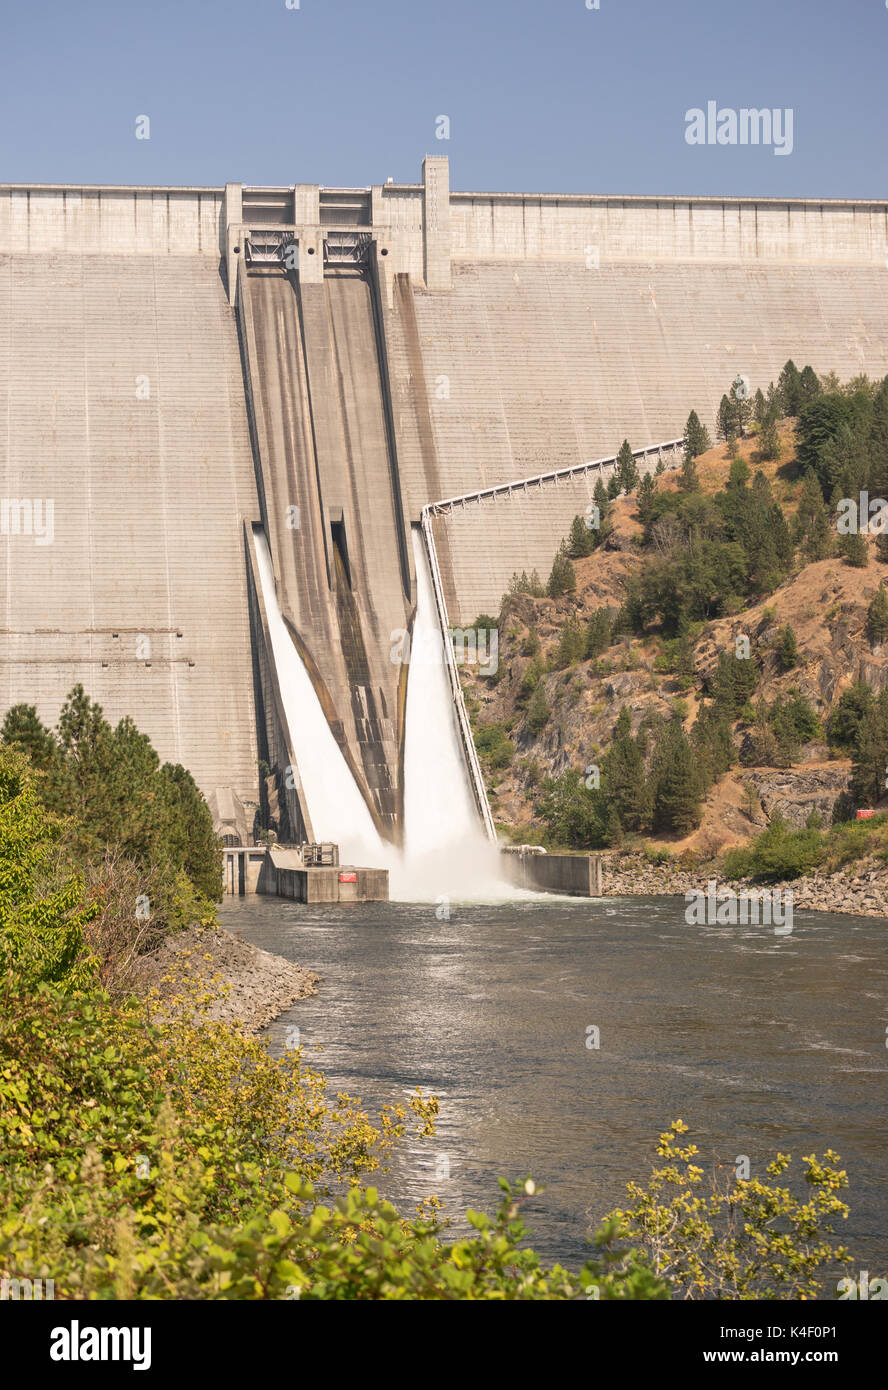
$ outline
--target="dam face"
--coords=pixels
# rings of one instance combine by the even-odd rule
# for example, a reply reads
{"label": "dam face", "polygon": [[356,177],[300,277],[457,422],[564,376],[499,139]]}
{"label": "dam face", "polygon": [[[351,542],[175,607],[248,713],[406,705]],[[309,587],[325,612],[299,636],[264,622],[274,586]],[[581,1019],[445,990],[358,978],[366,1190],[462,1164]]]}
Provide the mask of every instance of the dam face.
{"label": "dam face", "polygon": [[304,185],[191,189],[0,186],[0,527],[5,554],[0,672],[1,704],[32,703],[51,725],[69,688],[80,681],[113,721],[129,713],[164,757],[191,769],[230,841],[250,839],[257,807],[289,839],[313,834],[272,651],[253,528],[262,525],[273,567],[278,608],[380,836],[398,842],[403,834],[406,675],[393,635],[410,631],[417,601],[412,528],[424,522],[439,608],[459,627],[496,608],[513,571],[547,570],[572,517],[584,508],[607,461],[626,436],[648,466],[679,437],[691,408],[712,429],[719,399],[739,371],[764,389],[788,358],[843,377],[888,373],[888,203],[461,193],[450,190],[448,160],[428,157],[419,183],[340,191]]}

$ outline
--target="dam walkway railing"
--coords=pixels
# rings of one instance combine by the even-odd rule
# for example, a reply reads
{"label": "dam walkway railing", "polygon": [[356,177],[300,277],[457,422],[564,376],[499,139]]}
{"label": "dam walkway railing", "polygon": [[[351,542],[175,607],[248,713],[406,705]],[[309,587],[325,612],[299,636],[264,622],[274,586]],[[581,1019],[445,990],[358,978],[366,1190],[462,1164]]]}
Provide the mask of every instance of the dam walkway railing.
{"label": "dam walkway railing", "polygon": [[[599,473],[616,465],[617,455],[602,458],[528,477],[427,504],[421,511],[421,525],[430,571],[438,618],[442,633],[445,659],[459,734],[477,808],[489,839],[496,843],[497,836],[471,728],[452,644],[449,635],[449,620],[432,524],[432,517],[444,515],[471,502],[481,503],[487,498],[525,494],[532,489],[552,485],[557,487],[559,481]],[[671,452],[674,467],[676,457],[686,444],[682,438],[657,443],[632,451],[633,458],[643,463]]]}
{"label": "dam walkway railing", "polygon": [[[516,492],[526,493],[533,487],[541,488],[547,484],[557,485],[560,480],[583,476],[615,466],[617,462],[617,455],[612,455],[540,474],[522,478],[428,504],[422,511],[441,516],[459,506],[503,495],[510,496]],[[655,457],[661,460],[668,451],[674,457],[684,447],[686,439],[682,438],[657,443],[632,451],[633,458],[643,462]]]}

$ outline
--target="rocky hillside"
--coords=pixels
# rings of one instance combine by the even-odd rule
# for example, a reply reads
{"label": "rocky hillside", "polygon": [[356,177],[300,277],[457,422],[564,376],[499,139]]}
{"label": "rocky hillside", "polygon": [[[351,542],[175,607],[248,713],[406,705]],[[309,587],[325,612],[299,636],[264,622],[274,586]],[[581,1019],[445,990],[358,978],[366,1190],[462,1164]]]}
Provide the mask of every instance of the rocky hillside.
{"label": "rocky hillside", "polygon": [[[590,555],[573,560],[576,591],[554,598],[515,592],[506,597],[499,619],[499,671],[492,681],[464,669],[464,686],[495,815],[504,835],[525,840],[544,837],[537,810],[540,786],[549,778],[597,767],[611,744],[620,708],[628,709],[634,734],[651,711],[669,719],[677,714],[690,734],[722,652],[741,653],[743,641],[758,672],[753,701],[770,705],[796,691],[807,698],[822,723],[817,736],[800,743],[791,766],[772,766],[749,754],[757,726],[749,703],[731,725],[736,760],[707,793],[700,823],[689,835],[646,836],[647,841],[714,854],[759,832],[777,810],[790,826],[803,827],[814,810],[827,825],[839,798],[848,792],[851,765],[847,748],[831,748],[823,730],[842,692],[862,678],[878,693],[888,688],[888,648],[874,643],[868,632],[868,609],[888,568],[877,557],[874,538],[868,538],[869,564],[857,568],[840,556],[806,564],[797,555],[792,573],[770,593],[729,616],[694,624],[688,635],[693,667],[677,677],[664,659],[669,643],[654,625],[640,635],[624,632],[595,659],[576,658],[563,669],[555,669],[566,624],[585,629],[596,610],[607,608],[614,617],[625,603],[628,583],[644,563],[637,497],[623,496],[613,502],[609,537]],[[753,472],[761,468],[790,526],[799,502],[802,485],[795,468],[793,426],[788,421],[781,426],[781,463],[755,463],[748,440],[739,445]],[[714,494],[726,486],[731,463],[727,446],[719,446],[696,460],[701,493]],[[537,673],[549,712],[541,728],[530,715],[529,692]],[[781,635],[790,625],[799,648],[796,663],[788,671],[780,653]],[[681,486],[675,473],[657,479],[659,491]]]}

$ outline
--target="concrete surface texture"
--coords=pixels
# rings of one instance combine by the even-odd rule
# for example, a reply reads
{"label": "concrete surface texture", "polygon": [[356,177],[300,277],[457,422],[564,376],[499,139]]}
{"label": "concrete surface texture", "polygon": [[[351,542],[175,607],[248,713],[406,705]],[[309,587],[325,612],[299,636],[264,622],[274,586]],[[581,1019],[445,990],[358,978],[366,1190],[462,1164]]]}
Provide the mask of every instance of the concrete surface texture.
{"label": "concrete surface texture", "polygon": [[[282,606],[328,708],[329,718],[383,830],[398,834],[403,683],[390,655],[392,632],[409,625],[416,596],[407,533],[429,503],[614,453],[625,436],[635,448],[677,436],[693,407],[711,428],[720,397],[738,371],[765,388],[788,357],[842,377],[888,372],[888,202],[572,196],[452,192],[447,158],[429,154],[419,183],[340,191],[308,185],[176,189],[0,186],[0,542],[5,550],[4,621],[0,639],[0,703],[32,702],[51,724],[69,687],[80,680],[113,720],[130,713],[164,757],[188,765],[229,830],[242,832],[259,797],[258,760],[285,762],[258,605],[249,603],[247,527],[261,520],[269,539]],[[595,481],[577,479],[468,506],[435,519],[435,542],[451,621],[463,624],[496,604],[513,570],[543,570]],[[246,271],[246,238],[258,230],[284,233],[299,249],[299,273]],[[325,240],[344,229],[369,233],[371,248],[361,274],[327,264]]]}
{"label": "concrete surface texture", "polygon": [[55,724],[64,695],[79,681],[113,722],[128,713],[151,738],[163,759],[185,763],[209,798],[227,788],[243,800],[256,796],[256,737],[252,693],[252,660],[239,513],[257,510],[236,330],[214,260],[193,255],[0,255],[0,498],[30,503],[32,522],[41,504],[53,503],[53,543],[43,544],[37,534],[4,534],[3,630],[0,634],[0,706],[34,702],[43,720]]}

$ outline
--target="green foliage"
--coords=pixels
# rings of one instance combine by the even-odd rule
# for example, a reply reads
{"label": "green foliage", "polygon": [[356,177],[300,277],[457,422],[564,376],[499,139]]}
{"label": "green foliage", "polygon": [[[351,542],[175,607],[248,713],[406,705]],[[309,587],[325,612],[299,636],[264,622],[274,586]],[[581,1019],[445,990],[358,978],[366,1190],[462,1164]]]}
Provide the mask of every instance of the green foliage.
{"label": "green foliage", "polygon": [[529,578],[525,570],[519,575],[514,573],[509,581],[508,594],[525,594],[538,598],[545,597],[546,589],[539,576],[535,568]]}
{"label": "green foliage", "polygon": [[549,720],[551,713],[546,694],[545,686],[542,680],[538,680],[529,703],[525,720],[526,727],[532,736],[536,737],[542,732]]}
{"label": "green foliage", "polygon": [[0,729],[0,740],[3,744],[17,749],[27,757],[32,767],[37,771],[48,772],[54,765],[58,754],[58,750],[55,738],[38,717],[35,706],[20,704],[9,708]]}
{"label": "green foliage", "polygon": [[827,731],[831,742],[841,748],[850,749],[854,747],[860,724],[864,716],[873,708],[875,699],[872,689],[865,681],[859,680],[843,692],[830,714],[827,727]]}
{"label": "green foliage", "polygon": [[655,788],[653,803],[653,829],[663,832],[672,832],[683,835],[698,827],[702,818],[702,799],[704,790],[700,775],[700,769],[691,743],[684,731],[679,718],[673,718],[665,727],[654,754],[652,772]]}
{"label": "green foliage", "polygon": [[888,692],[883,691],[869,703],[862,714],[855,732],[852,759],[851,794],[857,806],[870,807],[877,805],[885,794],[886,768],[888,764]]}
{"label": "green foliage", "polygon": [[687,452],[692,459],[706,452],[712,447],[710,438],[707,430],[701,423],[695,410],[691,410],[685,428],[685,440]]}
{"label": "green foliage", "polygon": [[693,455],[687,452],[682,463],[678,484],[679,488],[685,492],[696,492],[700,490],[700,484],[697,470]]}
{"label": "green foliage", "polygon": [[587,627],[585,655],[587,659],[595,659],[599,656],[610,646],[612,638],[612,622],[609,610],[605,607],[599,607],[592,614]]}
{"label": "green foliage", "polygon": [[834,548],[834,538],[829,519],[829,515],[823,501],[822,491],[815,475],[811,473],[804,478],[800,500],[794,523],[794,538],[807,562],[814,562],[828,558]]}
{"label": "green foliage", "polygon": [[875,643],[882,643],[888,635],[888,595],[882,582],[879,586],[868,610],[868,625],[871,637]]}
{"label": "green foliage", "polygon": [[552,568],[546,587],[546,593],[551,598],[558,598],[576,591],[576,574],[572,564],[563,547],[556,556]]}
{"label": "green foliage", "polygon": [[832,1245],[835,1220],[847,1218],[849,1209],[838,1194],[848,1186],[847,1174],[836,1166],[840,1157],[830,1149],[819,1159],[813,1154],[803,1157],[799,1196],[792,1191],[787,1180],[792,1165],[791,1155],[779,1153],[765,1168],[763,1177],[713,1177],[707,1190],[704,1169],[694,1162],[699,1151],[695,1144],[681,1144],[689,1127],[678,1119],[660,1137],[657,1151],[662,1164],[654,1170],[646,1187],[634,1182],[628,1185],[630,1207],[610,1213],[620,1236],[639,1248],[679,1299],[813,1299],[822,1291],[818,1275],[836,1263],[851,1261],[845,1247]]}
{"label": "green foliage", "polygon": [[755,690],[758,677],[758,671],[752,658],[740,658],[735,651],[719,653],[716,669],[710,681],[710,690],[715,708],[720,715],[731,721],[737,717]]}
{"label": "green foliage", "polygon": [[479,727],[474,733],[475,745],[485,769],[489,771],[498,771],[510,765],[515,753],[515,745],[509,737],[505,724],[493,722]]}
{"label": "green foliage", "polygon": [[781,630],[777,652],[778,660],[781,671],[786,672],[792,669],[799,664],[799,652],[797,640],[794,629],[788,624]]}
{"label": "green foliage", "polygon": [[592,516],[587,517],[576,515],[572,523],[568,539],[568,554],[571,559],[582,558],[591,554],[595,548],[596,544],[595,528],[587,525],[587,520],[592,521]]}
{"label": "green foliage", "polygon": [[824,852],[823,837],[819,831],[807,828],[800,831],[789,830],[779,813],[774,813],[767,829],[746,845],[729,851],[724,858],[724,871],[727,877],[733,879],[751,878],[756,880],[773,882],[796,878],[807,874],[821,862]]}
{"label": "green foliage", "polygon": [[782,452],[782,445],[779,435],[776,419],[767,416],[759,433],[757,455],[761,461],[779,460]]}
{"label": "green foliage", "polygon": [[60,712],[56,738],[41,725],[32,706],[17,706],[8,711],[2,728],[3,742],[27,753],[40,773],[39,794],[48,810],[65,818],[65,842],[81,867],[99,858],[112,845],[151,875],[156,892],[151,909],[161,915],[174,915],[174,901],[185,901],[176,875],[183,870],[195,888],[201,918],[212,911],[211,903],[221,897],[221,858],[210,812],[191,774],[180,765],[162,764],[148,739],[127,716],[112,729],[99,705],[90,699],[80,684],[73,687]]}
{"label": "green foliage", "polygon": [[628,440],[624,439],[617,456],[615,473],[621,490],[628,494],[632,493],[638,485],[639,479],[639,471]]}
{"label": "green foliage", "polygon": [[777,388],[781,411],[784,416],[798,416],[805,401],[805,394],[801,380],[801,375],[791,358],[786,363],[779,376]]}
{"label": "green foliage", "polygon": [[0,751],[0,968],[16,973],[26,988],[33,989],[45,983],[55,984],[64,994],[85,987],[97,976],[97,961],[85,948],[84,927],[96,916],[97,908],[85,903],[82,881],[76,873],[58,873],[53,866],[53,854],[62,826],[45,812],[37,798],[27,761],[11,748]]}
{"label": "green foliage", "polygon": [[869,561],[869,555],[867,543],[863,535],[854,532],[849,534],[841,535],[838,540],[838,552],[852,568],[867,568]]}
{"label": "green foliage", "polygon": [[559,670],[564,669],[584,659],[586,646],[586,637],[582,628],[576,619],[572,617],[563,625],[560,635],[558,644],[553,657],[553,669]]}

